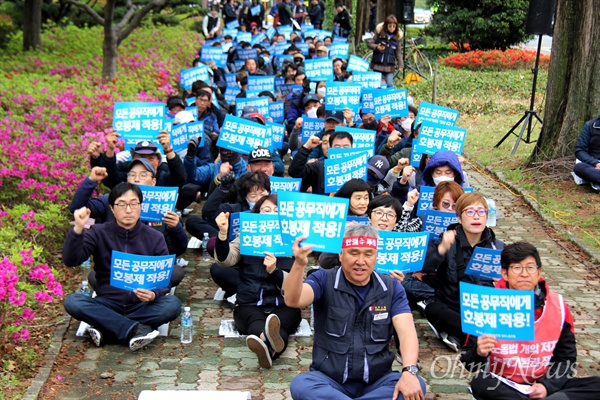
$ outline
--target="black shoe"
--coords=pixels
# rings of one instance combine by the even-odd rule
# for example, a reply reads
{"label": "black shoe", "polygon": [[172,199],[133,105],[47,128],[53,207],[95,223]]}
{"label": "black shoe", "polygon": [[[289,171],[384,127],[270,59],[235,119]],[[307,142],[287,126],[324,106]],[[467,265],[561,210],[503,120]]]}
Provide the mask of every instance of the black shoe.
{"label": "black shoe", "polygon": [[192,158],[195,157],[197,149],[198,149],[199,142],[199,138],[196,136],[190,139],[188,143],[187,154],[187,156]]}
{"label": "black shoe", "polygon": [[159,334],[158,330],[153,330],[149,325],[139,324],[135,325],[130,336],[131,338],[129,341],[129,349],[132,351],[136,351],[149,344],[156,338]]}
{"label": "black shoe", "polygon": [[103,340],[101,332],[97,329],[93,327],[89,327],[88,332],[90,336],[90,337],[96,346],[99,347],[103,344]]}

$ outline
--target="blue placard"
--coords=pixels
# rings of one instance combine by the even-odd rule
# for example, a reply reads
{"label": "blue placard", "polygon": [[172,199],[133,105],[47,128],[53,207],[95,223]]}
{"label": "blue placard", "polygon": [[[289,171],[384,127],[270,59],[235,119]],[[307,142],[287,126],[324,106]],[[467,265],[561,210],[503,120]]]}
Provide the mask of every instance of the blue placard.
{"label": "blue placard", "polygon": [[269,214],[249,213],[240,214],[240,254],[244,255],[264,257],[264,252],[272,253],[276,257],[282,257],[293,256],[292,250],[291,246],[283,244],[280,232],[278,215],[274,214]]}
{"label": "blue placard", "polygon": [[333,43],[347,43],[348,39],[349,38],[345,37],[336,36],[334,37],[333,38]]}
{"label": "blue placard", "polygon": [[229,29],[233,29],[239,27],[239,21],[236,19],[231,21],[230,20],[227,24],[226,22],[226,27]]}
{"label": "blue placard", "polygon": [[259,90],[247,90],[246,93],[246,98],[258,98],[261,91]]}
{"label": "blue placard", "polygon": [[191,96],[193,97],[188,97],[186,100],[186,105],[187,103],[186,112],[188,107],[193,106],[194,106],[195,109],[195,96]]}
{"label": "blue placard", "polygon": [[284,121],[284,104],[283,100],[278,102],[269,102],[269,115],[273,120],[273,122],[279,123],[283,123]]}
{"label": "blue placard", "polygon": [[201,56],[200,61],[207,62],[214,61],[216,66],[219,68],[225,68],[227,60],[227,54],[223,52],[222,47],[209,47],[205,45],[201,50]]}
{"label": "blue placard", "polygon": [[311,23],[301,23],[300,26],[303,33],[314,29],[314,25]]}
{"label": "blue placard", "polygon": [[240,214],[243,212],[234,212],[236,213],[231,213],[229,219],[229,233],[228,240],[231,241],[235,239],[240,233]]}
{"label": "blue placard", "polygon": [[[281,87],[286,85],[285,82],[285,77],[275,77],[274,83],[275,87],[275,90],[280,92]],[[289,94],[289,91],[288,92]]]}
{"label": "blue placard", "polygon": [[419,168],[422,156],[423,153],[419,153],[417,150],[417,146],[415,142],[412,145],[410,159],[410,165],[416,168]]}
{"label": "blue placard", "polygon": [[187,149],[188,141],[189,143],[189,138],[187,132],[187,124],[183,123],[172,127],[170,132],[171,140],[171,144],[174,152],[177,153]]}
{"label": "blue placard", "polygon": [[168,287],[175,263],[176,255],[154,256],[146,256],[120,252],[112,250],[111,260],[110,285],[123,290],[132,291],[137,289],[154,290]]}
{"label": "blue placard", "polygon": [[364,88],[369,89],[377,89],[381,87],[382,81],[382,76],[381,72],[360,72],[356,71],[358,72],[353,72],[352,77],[352,82],[359,84]]}
{"label": "blue placard", "polygon": [[458,218],[455,213],[451,212],[447,212],[435,210],[427,210],[423,217],[423,224],[422,231],[430,233],[432,240],[436,240],[446,231],[448,226],[455,223],[459,223]]}
{"label": "blue placard", "polygon": [[238,50],[238,59],[240,60],[253,59],[257,60],[258,56],[257,49],[251,48],[249,49],[242,49]]}
{"label": "blue placard", "polygon": [[272,139],[268,134],[269,128],[261,124],[249,121],[245,119],[233,116],[228,113],[225,118],[216,146],[244,154],[248,154],[254,149],[260,146],[271,148],[272,144]]}
{"label": "blue placard", "polygon": [[279,43],[275,44],[274,53],[275,56],[279,56],[284,55],[285,51],[290,47],[290,44],[283,42],[281,43]]}
{"label": "blue placard", "polygon": [[238,100],[236,96],[240,93],[241,93],[241,89],[239,87],[235,86],[236,87],[228,87],[225,92],[224,96],[227,103],[229,104],[234,103]]}
{"label": "blue placard", "polygon": [[227,36],[228,35],[232,37],[232,39],[236,39],[238,32],[238,30],[234,28],[225,28],[227,29],[223,29],[223,36]]}
{"label": "blue placard", "polygon": [[348,58],[349,48],[349,44],[347,43],[333,43],[329,48],[328,56],[333,60],[333,59],[338,58],[346,59]]}
{"label": "blue placard", "polygon": [[341,187],[345,183],[351,179],[360,179],[367,180],[367,164],[369,156],[369,151],[360,151],[359,153],[352,156],[345,156],[341,158],[334,159],[330,158],[324,160],[324,169],[325,185],[324,189],[325,193],[330,193],[338,191]]}
{"label": "blue placard", "polygon": [[448,150],[458,154],[462,154],[463,149],[466,137],[467,129],[440,124],[436,124],[428,121],[424,121],[421,126],[421,128],[417,142],[417,150],[419,153],[432,155],[441,150]]}
{"label": "blue placard", "polygon": [[369,157],[372,157],[374,154],[374,147],[376,131],[364,129],[343,127],[344,126],[336,126],[335,131],[343,131],[347,132],[351,134],[353,138],[353,149],[358,150],[365,150],[369,151]]}
{"label": "blue placard", "polygon": [[200,139],[198,146],[199,147],[203,147],[204,145],[204,122],[202,121],[196,121],[198,122],[189,123],[185,124],[187,128],[187,135],[189,139],[190,139],[195,136],[199,137]]}
{"label": "blue placard", "polygon": [[502,278],[501,269],[501,250],[484,248],[476,246],[465,271],[465,274],[475,276],[480,278],[493,280]]}
{"label": "blue placard", "polygon": [[323,30],[319,30],[317,35],[319,39],[319,40],[323,41],[326,37],[333,37],[332,31]]}
{"label": "blue placard", "polygon": [[210,78],[208,70],[208,67],[203,64],[199,64],[198,66],[190,69],[181,70],[180,77],[180,85],[183,89],[187,90],[191,89],[193,83],[199,80],[207,83],[210,82]]}
{"label": "blue placard", "polygon": [[251,6],[250,11],[252,16],[256,16],[256,15],[260,14],[261,8],[260,4],[252,7]]}
{"label": "blue placard", "polygon": [[534,341],[534,296],[533,291],[526,291],[507,289],[500,289],[460,282],[460,307],[462,326],[462,332],[476,336],[487,334],[493,335],[499,340],[526,341]]}
{"label": "blue placard", "polygon": [[347,222],[351,222],[365,225],[369,225],[370,224],[369,219],[367,216],[348,216],[346,220]]}
{"label": "blue placard", "polygon": [[280,55],[276,57],[275,61],[276,67],[280,70],[282,69],[284,61],[287,60],[293,61],[293,56],[288,54],[284,55]]}
{"label": "blue placard", "polygon": [[261,114],[265,117],[269,116],[269,97],[255,97],[253,98],[242,98],[236,99],[236,116],[241,117],[244,107],[249,106],[257,107],[256,108],[260,114]]}
{"label": "blue placard", "polygon": [[276,29],[272,26],[269,26],[267,29],[266,34],[269,40],[271,40],[275,34],[276,33]]}
{"label": "blue placard", "polygon": [[379,120],[384,116],[388,115],[392,117],[399,117],[408,116],[408,102],[407,100],[408,94],[406,89],[402,89],[398,90],[388,90],[380,96],[377,96],[373,99],[374,103],[374,113],[375,119]]}
{"label": "blue placard", "polygon": [[460,112],[456,110],[446,107],[438,106],[438,105],[422,101],[420,104],[417,117],[416,118],[415,124],[419,124],[425,121],[430,121],[434,123],[451,126],[455,126],[459,116]]}
{"label": "blue placard", "polygon": [[194,105],[191,107],[186,107],[185,111],[186,111],[190,112],[195,119],[199,118],[198,117],[198,110],[194,103]]}
{"label": "blue placard", "polygon": [[143,185],[138,185],[143,193],[143,201],[141,205],[141,213],[140,218],[142,221],[157,222],[163,222],[162,219],[167,212],[174,210],[178,195],[178,187],[149,186]]}
{"label": "blue placard", "polygon": [[295,192],[300,192],[300,188],[302,179],[300,178],[285,178],[272,176],[270,177],[271,189],[271,193],[277,193],[282,191]]}
{"label": "blue placard", "polygon": [[162,147],[155,139],[161,129],[162,131],[165,126],[165,108],[163,103],[141,102],[118,102],[114,104],[113,119],[113,127],[121,136],[125,143],[125,149],[129,149],[135,147],[136,143],[143,140],[154,141],[158,148],[162,150]]}
{"label": "blue placard", "polygon": [[248,78],[248,90],[266,91],[273,92],[275,87],[274,83],[275,81],[275,76],[271,76],[249,75]]}
{"label": "blue placard", "polygon": [[280,26],[278,29],[278,33],[284,36],[285,40],[289,42],[291,33],[293,32],[293,30],[292,26],[288,25],[284,25],[286,26]]}
{"label": "blue placard", "polygon": [[283,243],[291,246],[297,237],[302,236],[308,237],[302,243],[302,245],[313,245],[313,251],[325,251],[333,253],[340,253],[349,203],[349,199],[332,197],[314,194],[280,191],[278,195],[278,210]]}
{"label": "blue placard", "polygon": [[237,73],[227,73],[226,75],[225,73],[225,78],[226,82],[227,90],[229,90],[229,88],[234,88],[239,86],[237,86],[236,77]]}
{"label": "blue placard", "polygon": [[338,111],[342,111],[347,107],[355,113],[358,113],[360,106],[361,91],[362,89],[361,85],[353,83],[341,82],[328,82],[326,86],[325,106],[325,110]]}
{"label": "blue placard", "polygon": [[235,60],[234,61],[234,67],[236,71],[240,71],[244,66],[245,64],[245,60],[237,59]]}
{"label": "blue placard", "polygon": [[295,44],[301,51],[303,55],[307,56],[309,53],[309,48],[308,43],[304,42],[299,42]]}
{"label": "blue placard", "polygon": [[309,37],[313,38],[318,37],[319,31],[318,29],[314,29],[314,25],[313,28],[302,29],[302,36],[305,38]]}
{"label": "blue placard", "polygon": [[253,45],[258,44],[264,41],[268,41],[268,39],[264,33],[259,33],[252,37],[251,44]]}
{"label": "blue placard", "polygon": [[331,60],[328,58],[318,58],[314,59],[305,60],[304,65],[306,77],[313,81],[334,81],[333,66]]}
{"label": "blue placard", "polygon": [[379,231],[380,238],[378,244],[377,260],[375,270],[380,273],[387,274],[391,271],[398,270],[404,273],[414,272],[422,270],[427,250],[429,236],[427,233],[417,232],[412,233],[384,231]]}
{"label": "blue placard", "polygon": [[363,88],[361,92],[361,109],[363,113],[375,113],[375,98],[377,98],[385,95],[391,89],[367,89]]}
{"label": "blue placard", "polygon": [[369,62],[355,55],[350,55],[348,60],[347,71],[358,72],[365,72],[369,71]]}
{"label": "blue placard", "polygon": [[303,118],[302,131],[301,137],[303,142],[305,142],[312,136],[314,136],[323,131],[324,127],[324,119],[316,118]]}
{"label": "blue placard", "polygon": [[273,146],[277,149],[282,149],[284,140],[285,132],[286,129],[284,125],[281,125],[270,121],[266,121],[266,126],[270,127]]}

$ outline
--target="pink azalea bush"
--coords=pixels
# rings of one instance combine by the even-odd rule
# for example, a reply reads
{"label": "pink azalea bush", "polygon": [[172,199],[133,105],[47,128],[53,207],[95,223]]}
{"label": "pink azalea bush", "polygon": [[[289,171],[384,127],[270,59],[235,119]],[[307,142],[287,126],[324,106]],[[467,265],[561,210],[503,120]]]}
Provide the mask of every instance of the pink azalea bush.
{"label": "pink azalea bush", "polygon": [[100,77],[102,61],[102,28],[82,29],[68,25],[66,28],[52,27],[43,32],[43,51],[25,53],[20,50],[21,40],[18,34],[0,57],[0,161],[0,332],[0,343],[8,337],[16,342],[26,342],[29,337],[29,328],[35,324],[36,310],[56,303],[64,295],[58,257],[71,216],[66,208],[77,186],[90,171],[86,148],[91,141],[104,142],[104,133],[112,124],[113,104],[119,101],[165,101],[168,96],[177,93],[180,69],[189,68],[199,44],[199,36],[182,28],[141,27],[119,46],[118,78],[108,81]]}

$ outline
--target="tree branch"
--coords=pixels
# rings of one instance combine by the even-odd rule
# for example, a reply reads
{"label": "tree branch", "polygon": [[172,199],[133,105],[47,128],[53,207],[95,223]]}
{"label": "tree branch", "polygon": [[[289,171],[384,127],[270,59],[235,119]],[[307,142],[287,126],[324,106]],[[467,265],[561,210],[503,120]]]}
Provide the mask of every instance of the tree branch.
{"label": "tree branch", "polygon": [[99,24],[104,25],[104,18],[103,18],[92,8],[88,5],[75,0],[64,0],[68,3],[77,7],[83,11],[87,13],[95,20],[99,23]]}
{"label": "tree branch", "polygon": [[144,17],[151,11],[155,8],[158,8],[162,6],[166,3],[166,0],[154,0],[148,3],[135,14],[125,29],[119,30],[118,39],[119,44],[132,33],[134,29],[138,27]]}
{"label": "tree branch", "polygon": [[121,21],[117,24],[117,28],[119,31],[123,29],[127,24],[135,13],[138,7],[134,4],[133,4],[132,0],[127,0],[127,5],[126,3],[127,11]]}

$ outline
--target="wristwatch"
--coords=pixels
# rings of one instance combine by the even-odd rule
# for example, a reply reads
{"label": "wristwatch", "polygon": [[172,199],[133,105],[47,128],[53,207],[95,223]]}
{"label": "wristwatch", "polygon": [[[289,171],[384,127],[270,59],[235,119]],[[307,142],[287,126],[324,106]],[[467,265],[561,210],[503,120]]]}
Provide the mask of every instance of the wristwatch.
{"label": "wristwatch", "polygon": [[402,372],[408,371],[410,373],[414,375],[417,375],[419,371],[419,368],[415,365],[410,365],[403,368],[402,367]]}

